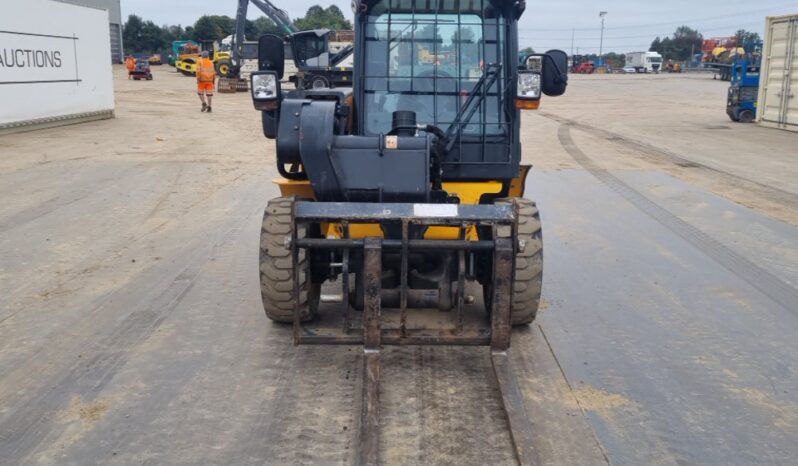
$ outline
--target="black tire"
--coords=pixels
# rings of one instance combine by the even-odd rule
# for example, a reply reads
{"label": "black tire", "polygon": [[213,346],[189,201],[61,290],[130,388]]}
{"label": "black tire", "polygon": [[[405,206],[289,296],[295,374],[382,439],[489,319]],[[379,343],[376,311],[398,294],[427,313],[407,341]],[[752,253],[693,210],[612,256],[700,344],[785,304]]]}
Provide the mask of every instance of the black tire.
{"label": "black tire", "polygon": [[217,73],[220,77],[229,78],[232,74],[232,62],[227,59],[219,59],[215,64],[215,68]]}
{"label": "black tire", "polygon": [[[297,298],[294,291],[294,277],[292,259],[289,244],[293,229],[292,214],[293,205],[296,199],[292,197],[279,197],[269,201],[264,213],[260,242],[260,280],[262,300],[265,313],[274,322],[293,323],[294,309]],[[305,269],[307,259],[306,250],[300,250],[297,265],[300,269],[300,316],[303,321],[311,320],[316,314],[320,298],[321,284],[310,284],[305,286],[310,278]],[[307,227],[303,226],[301,231],[297,231],[297,238],[307,236]]]}
{"label": "black tire", "polygon": [[[538,210],[534,201],[522,198],[498,199],[494,204],[516,204],[518,215],[518,235],[519,249],[516,255],[511,306],[511,319],[512,325],[525,325],[534,321],[538,311],[542,289],[543,255],[542,230]],[[482,287],[486,309],[490,312],[492,297],[492,287],[489,283]]]}
{"label": "black tire", "polygon": [[738,121],[742,123],[750,123],[754,121],[755,117],[755,115],[753,111],[749,110],[742,110],[738,115]]}
{"label": "black tire", "polygon": [[308,81],[310,89],[321,89],[330,87],[328,79],[323,76],[312,76]]}

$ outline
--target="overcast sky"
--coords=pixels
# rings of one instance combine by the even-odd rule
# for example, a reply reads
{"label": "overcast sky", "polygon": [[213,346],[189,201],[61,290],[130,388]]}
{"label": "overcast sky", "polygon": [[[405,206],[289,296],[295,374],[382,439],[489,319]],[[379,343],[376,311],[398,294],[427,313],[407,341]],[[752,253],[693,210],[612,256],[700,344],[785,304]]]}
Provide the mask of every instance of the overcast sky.
{"label": "overcast sky", "polygon": [[[574,35],[574,52],[597,53],[599,49],[600,25],[599,10],[606,11],[604,39],[604,52],[614,51],[622,53],[647,49],[654,37],[670,35],[681,23],[696,28],[706,37],[730,35],[740,28],[763,33],[765,16],[792,13],[798,13],[798,1],[763,0],[755,2],[743,0],[586,0],[543,1],[527,0],[527,9],[518,26],[521,46],[531,46],[540,51],[559,47],[570,54]],[[135,14],[159,24],[172,24],[191,25],[202,14],[220,14],[234,16],[237,2],[233,0],[121,0],[123,15]],[[325,7],[331,3],[337,4],[348,18],[353,18],[349,0],[272,0],[275,5],[286,10],[292,18],[302,17],[310,6],[319,4]],[[250,19],[258,18],[260,11],[251,4]]]}

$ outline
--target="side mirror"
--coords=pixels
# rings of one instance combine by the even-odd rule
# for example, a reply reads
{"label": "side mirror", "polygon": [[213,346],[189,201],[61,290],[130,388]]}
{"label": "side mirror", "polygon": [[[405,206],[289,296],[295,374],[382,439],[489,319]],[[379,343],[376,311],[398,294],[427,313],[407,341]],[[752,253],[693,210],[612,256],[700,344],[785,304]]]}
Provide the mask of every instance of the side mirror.
{"label": "side mirror", "polygon": [[549,50],[543,55],[542,74],[542,91],[545,95],[553,97],[563,95],[566,90],[568,78],[567,76],[568,58],[566,53],[560,50]]}
{"label": "side mirror", "polygon": [[258,43],[258,69],[261,71],[271,71],[276,73],[278,81],[282,79],[284,72],[284,46],[283,39],[277,35],[267,34],[260,37]]}

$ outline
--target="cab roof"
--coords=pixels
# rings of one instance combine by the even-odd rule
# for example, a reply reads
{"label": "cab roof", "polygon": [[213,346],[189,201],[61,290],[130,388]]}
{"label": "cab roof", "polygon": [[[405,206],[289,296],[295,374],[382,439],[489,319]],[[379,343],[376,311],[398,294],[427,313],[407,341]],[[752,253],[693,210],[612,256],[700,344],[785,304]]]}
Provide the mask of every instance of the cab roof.
{"label": "cab roof", "polygon": [[525,10],[526,0],[364,0],[360,1],[352,0],[352,10],[356,15],[368,12],[376,5],[392,13],[417,13],[432,12],[447,13],[466,12],[497,11],[503,11],[506,16],[509,12],[517,20]]}

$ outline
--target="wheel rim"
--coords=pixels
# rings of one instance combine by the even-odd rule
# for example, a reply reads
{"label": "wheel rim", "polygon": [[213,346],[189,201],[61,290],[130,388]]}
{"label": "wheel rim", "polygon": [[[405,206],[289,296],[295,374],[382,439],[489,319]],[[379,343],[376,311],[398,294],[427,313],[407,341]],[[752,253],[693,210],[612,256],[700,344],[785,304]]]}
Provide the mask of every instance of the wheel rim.
{"label": "wheel rim", "polygon": [[315,89],[319,89],[327,87],[325,80],[316,78],[318,79],[313,80],[312,84],[312,88]]}
{"label": "wheel rim", "polygon": [[220,67],[220,73],[224,75],[227,75],[229,71],[229,69],[228,65],[224,64],[223,63]]}

